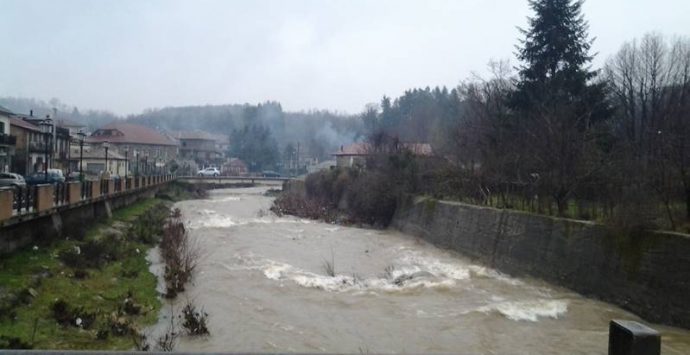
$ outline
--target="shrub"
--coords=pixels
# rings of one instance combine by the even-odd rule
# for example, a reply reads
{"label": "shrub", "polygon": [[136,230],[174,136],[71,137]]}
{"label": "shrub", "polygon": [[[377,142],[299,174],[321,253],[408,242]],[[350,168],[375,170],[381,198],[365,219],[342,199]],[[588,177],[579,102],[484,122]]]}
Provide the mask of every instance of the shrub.
{"label": "shrub", "polygon": [[95,268],[99,268],[108,262],[121,259],[126,254],[126,245],[117,234],[106,234],[99,238],[94,238],[68,249],[62,250],[59,254],[59,259],[66,265],[76,269]]}
{"label": "shrub", "polygon": [[200,254],[200,250],[197,244],[190,239],[181,220],[181,214],[179,209],[175,209],[166,223],[163,229],[163,234],[160,245],[160,250],[162,258],[165,263],[164,278],[166,282],[166,297],[171,298],[175,297],[178,292],[184,291],[184,285],[191,280],[194,271],[197,265]]}
{"label": "shrub", "polygon": [[358,178],[356,184],[351,184],[348,190],[348,206],[355,219],[366,223],[385,227],[389,224],[395,212],[397,205],[397,192],[388,176],[377,172],[367,172]]}
{"label": "shrub", "polygon": [[57,322],[63,326],[74,326],[89,329],[94,323],[96,319],[96,314],[93,312],[86,312],[82,306],[74,308],[65,301],[61,299],[57,299],[51,307],[53,317]]}
{"label": "shrub", "polygon": [[25,341],[18,337],[13,337],[2,335],[0,335],[0,349],[32,349],[33,345]]}
{"label": "shrub", "polygon": [[188,334],[193,336],[206,335],[210,334],[207,326],[208,314],[202,310],[197,310],[196,306],[190,301],[187,302],[182,311],[183,322],[182,325],[187,331]]}

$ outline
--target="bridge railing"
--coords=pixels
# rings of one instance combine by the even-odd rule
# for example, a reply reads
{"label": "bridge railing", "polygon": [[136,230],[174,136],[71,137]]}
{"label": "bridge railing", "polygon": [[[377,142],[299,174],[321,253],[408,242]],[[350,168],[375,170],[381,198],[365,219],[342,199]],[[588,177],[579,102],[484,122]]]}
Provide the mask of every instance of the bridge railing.
{"label": "bridge railing", "polygon": [[40,212],[57,207],[68,206],[77,203],[124,193],[169,182],[175,178],[171,175],[159,175],[161,176],[131,177],[124,180],[115,180],[105,179],[93,181],[73,182],[0,188],[0,223],[16,216]]}

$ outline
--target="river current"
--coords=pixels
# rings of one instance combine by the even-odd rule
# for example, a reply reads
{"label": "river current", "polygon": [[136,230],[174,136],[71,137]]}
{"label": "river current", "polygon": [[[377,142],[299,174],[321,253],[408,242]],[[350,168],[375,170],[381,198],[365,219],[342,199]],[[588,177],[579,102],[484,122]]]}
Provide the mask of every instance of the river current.
{"label": "river current", "polygon": [[[440,249],[417,238],[391,230],[372,230],[346,227],[292,217],[277,217],[269,211],[273,198],[263,196],[264,188],[212,190],[210,199],[178,202],[190,236],[200,245],[202,256],[194,282],[178,299],[178,304],[189,298],[209,312],[210,336],[200,338],[180,337],[175,351],[413,353],[553,354],[557,353],[606,354],[608,342],[608,322],[612,319],[640,319],[616,306],[583,297],[575,293],[537,280],[511,277],[476,263],[456,253]],[[690,331],[651,324],[663,333],[662,352],[666,354],[690,354]],[[158,331],[166,326],[170,307],[168,303],[161,313]],[[335,275],[329,276],[329,263]]]}

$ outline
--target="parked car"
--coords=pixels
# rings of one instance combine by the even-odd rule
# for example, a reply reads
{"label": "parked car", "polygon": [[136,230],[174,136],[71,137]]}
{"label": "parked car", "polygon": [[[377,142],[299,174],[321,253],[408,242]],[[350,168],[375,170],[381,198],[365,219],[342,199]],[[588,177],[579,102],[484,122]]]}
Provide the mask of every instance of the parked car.
{"label": "parked car", "polygon": [[273,171],[263,171],[262,174],[263,177],[276,178],[281,177],[281,174],[277,172]]}
{"label": "parked car", "polygon": [[27,185],[24,179],[21,175],[13,173],[0,173],[0,187],[8,187],[6,186],[15,187],[23,187]]}
{"label": "parked car", "polygon": [[220,171],[217,168],[213,167],[209,167],[198,171],[197,174],[199,176],[218,176],[220,175]]}
{"label": "parked car", "polygon": [[[80,172],[78,171],[71,171],[66,177],[66,181],[80,181]],[[87,175],[85,174],[84,174],[85,176]]]}
{"label": "parked car", "polygon": [[61,183],[65,182],[65,178],[60,170],[56,169],[48,169],[47,180],[45,172],[37,172],[30,175],[26,177],[26,184],[31,185],[46,184],[50,184]]}

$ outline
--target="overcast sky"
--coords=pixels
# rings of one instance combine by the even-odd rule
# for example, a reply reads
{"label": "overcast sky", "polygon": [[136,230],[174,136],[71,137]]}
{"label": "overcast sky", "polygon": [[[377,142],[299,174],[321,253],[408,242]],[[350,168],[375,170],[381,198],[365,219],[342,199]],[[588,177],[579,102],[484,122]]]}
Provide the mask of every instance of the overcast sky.
{"label": "overcast sky", "polygon": [[[514,59],[513,52],[520,36],[516,26],[525,26],[529,11],[526,0],[310,1],[141,1],[0,0],[0,96],[36,97],[46,100],[54,97],[81,108],[105,109],[120,114],[138,113],[146,108],[188,105],[280,101],[287,110],[327,109],[357,113],[368,103],[378,101],[382,95],[398,96],[407,88],[442,85],[453,87],[473,72],[483,73],[489,59]],[[690,35],[690,0],[588,0],[583,7],[592,35],[597,38],[593,48],[599,54],[594,64],[598,66],[624,42],[654,30],[669,35]]]}

